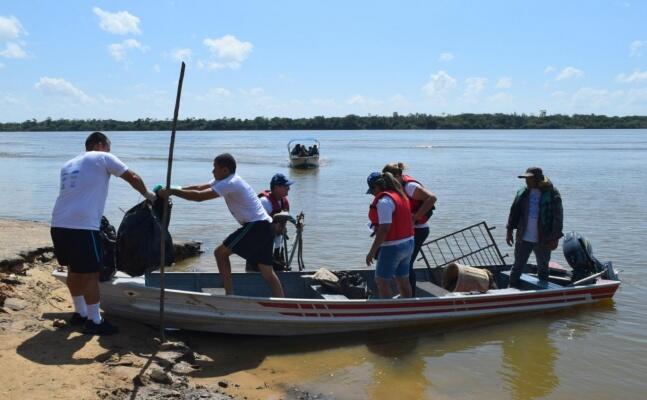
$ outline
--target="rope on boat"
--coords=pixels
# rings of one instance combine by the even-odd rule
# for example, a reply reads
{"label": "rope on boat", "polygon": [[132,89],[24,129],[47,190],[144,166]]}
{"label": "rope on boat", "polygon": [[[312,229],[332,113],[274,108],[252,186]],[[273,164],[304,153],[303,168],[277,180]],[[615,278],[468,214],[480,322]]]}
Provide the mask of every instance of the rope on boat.
{"label": "rope on boat", "polygon": [[[297,263],[299,271],[303,271],[305,269],[305,265],[303,259],[303,239],[302,234],[304,226],[304,219],[305,217],[303,211],[297,215],[296,221],[290,220],[296,227],[296,235],[292,249],[287,260],[286,267],[290,266],[293,260],[296,251],[297,257]],[[284,249],[286,257],[288,257],[287,244],[287,237],[284,233]]]}

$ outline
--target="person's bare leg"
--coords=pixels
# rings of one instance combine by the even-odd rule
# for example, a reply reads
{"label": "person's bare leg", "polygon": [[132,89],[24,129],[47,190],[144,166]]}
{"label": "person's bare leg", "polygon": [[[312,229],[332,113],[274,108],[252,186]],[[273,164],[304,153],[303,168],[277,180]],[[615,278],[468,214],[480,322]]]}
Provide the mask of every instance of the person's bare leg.
{"label": "person's bare leg", "polygon": [[90,305],[99,303],[100,296],[99,285],[99,272],[94,273],[78,274],[84,276],[85,284],[85,289],[83,295],[85,299],[86,304]]}
{"label": "person's bare leg", "polygon": [[83,274],[76,273],[70,272],[68,267],[68,273],[66,283],[72,297],[83,296],[85,289],[85,281],[83,278]]}
{"label": "person's bare leg", "polygon": [[263,277],[267,283],[270,287],[273,297],[284,297],[284,294],[281,282],[271,266],[259,263],[258,266],[261,273]]}
{"label": "person's bare leg", "polygon": [[229,258],[232,253],[227,247],[221,244],[214,252],[218,269],[224,286],[226,295],[233,295],[233,287],[231,271],[231,266]]}
{"label": "person's bare leg", "polygon": [[409,298],[412,297],[412,289],[408,275],[404,277],[396,277],[396,283],[398,287],[401,297]]}
{"label": "person's bare leg", "polygon": [[380,298],[392,298],[392,293],[390,285],[390,280],[384,279],[379,277],[375,277],[375,280],[378,291],[378,294]]}

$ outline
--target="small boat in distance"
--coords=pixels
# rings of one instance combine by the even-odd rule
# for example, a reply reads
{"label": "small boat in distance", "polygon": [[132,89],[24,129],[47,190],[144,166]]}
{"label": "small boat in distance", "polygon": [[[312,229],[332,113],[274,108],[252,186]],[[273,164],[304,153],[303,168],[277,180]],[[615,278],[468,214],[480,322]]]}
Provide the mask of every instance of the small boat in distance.
{"label": "small boat in distance", "polygon": [[319,158],[320,144],[318,140],[310,138],[306,139],[298,139],[292,140],[287,144],[289,159],[291,168],[298,168],[302,169],[315,168],[319,168]]}

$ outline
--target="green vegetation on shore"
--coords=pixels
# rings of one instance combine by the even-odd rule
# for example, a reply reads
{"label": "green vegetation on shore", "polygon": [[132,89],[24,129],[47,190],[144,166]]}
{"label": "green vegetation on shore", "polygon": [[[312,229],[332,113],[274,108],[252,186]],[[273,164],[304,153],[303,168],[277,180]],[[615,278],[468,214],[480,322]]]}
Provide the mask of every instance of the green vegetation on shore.
{"label": "green vegetation on shore", "polygon": [[[464,114],[440,116],[420,114],[399,115],[395,113],[391,116],[367,116],[349,115],[342,117],[283,118],[279,117],[268,118],[262,117],[251,119],[225,118],[211,120],[191,118],[180,120],[176,129],[186,131],[262,130],[362,130],[423,129],[647,129],[647,116],[631,116],[613,117],[589,114],[535,116],[523,114]],[[171,120],[140,119],[133,121],[126,121],[91,119],[63,119],[53,120],[49,118],[40,122],[34,119],[15,123],[0,123],[0,131],[91,131],[95,130],[110,131],[163,131],[171,129]]]}

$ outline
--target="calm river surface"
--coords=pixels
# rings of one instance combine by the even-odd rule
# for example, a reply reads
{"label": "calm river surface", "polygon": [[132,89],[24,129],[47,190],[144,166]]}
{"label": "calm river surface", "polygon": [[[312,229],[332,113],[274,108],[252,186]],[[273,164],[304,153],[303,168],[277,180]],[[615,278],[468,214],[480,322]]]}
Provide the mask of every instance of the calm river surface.
{"label": "calm river surface", "polygon": [[[504,242],[504,230],[510,203],[521,182],[516,176],[531,165],[540,165],[562,193],[565,215],[565,231],[577,230],[591,241],[596,256],[622,270],[623,283],[613,302],[567,311],[487,321],[474,325],[334,338],[243,338],[224,335],[196,335],[190,339],[206,348],[215,359],[232,360],[231,368],[220,365],[204,372],[205,376],[216,376],[243,369],[276,384],[284,381],[332,398],[355,399],[489,398],[534,399],[608,398],[643,399],[647,390],[647,309],[644,297],[647,291],[647,130],[565,130],[557,131],[428,131],[240,132],[178,132],[176,139],[173,183],[183,185],[208,182],[214,155],[230,151],[238,160],[238,173],[259,191],[268,187],[270,176],[281,171],[294,181],[290,195],[293,212],[305,212],[304,257],[308,270],[324,266],[339,268],[361,266],[370,243],[365,224],[370,196],[365,195],[367,174],[388,162],[402,161],[410,165],[410,173],[438,194],[437,209],[431,221],[431,238],[483,220],[498,228],[493,232],[502,251],[512,253]],[[48,221],[57,192],[59,169],[63,162],[81,152],[86,133],[0,133],[0,217]],[[221,199],[197,204],[175,198],[170,232],[177,239],[202,241],[206,253],[186,269],[215,270],[212,249],[237,227]],[[169,138],[168,132],[111,132],[112,151],[151,185],[165,181]],[[291,171],[287,166],[287,141],[315,136],[321,141],[322,168],[314,171]],[[117,226],[125,211],[141,199],[125,182],[113,178],[105,214]],[[553,253],[553,260],[564,263],[561,249]],[[234,259],[235,268],[244,264]]]}

